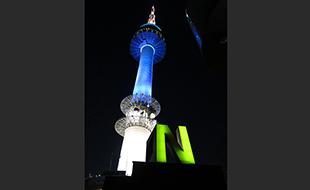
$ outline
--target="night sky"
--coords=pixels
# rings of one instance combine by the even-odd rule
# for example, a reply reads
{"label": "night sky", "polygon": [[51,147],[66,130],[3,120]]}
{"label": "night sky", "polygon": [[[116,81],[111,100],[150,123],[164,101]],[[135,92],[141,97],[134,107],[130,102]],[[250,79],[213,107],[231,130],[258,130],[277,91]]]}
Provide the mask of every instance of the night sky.
{"label": "night sky", "polygon": [[[120,102],[133,91],[138,64],[129,53],[129,44],[133,35],[142,24],[146,23],[152,4],[155,3],[156,23],[161,28],[167,44],[167,50],[165,58],[154,66],[153,77],[153,97],[158,100],[161,105],[161,111],[156,119],[160,123],[167,124],[173,132],[178,125],[186,125],[197,164],[219,164],[226,168],[227,152],[227,113],[227,71],[226,16],[227,15],[226,0],[216,0],[208,1],[198,0],[193,2],[189,1],[163,0],[152,1],[148,0],[142,1],[114,1],[92,0],[85,2],[85,105],[85,174],[101,172],[105,170],[116,170],[122,142],[122,137],[117,134],[114,128],[115,121],[124,116],[120,109]],[[200,32],[203,40],[203,49],[200,51],[185,17],[185,8]]]}

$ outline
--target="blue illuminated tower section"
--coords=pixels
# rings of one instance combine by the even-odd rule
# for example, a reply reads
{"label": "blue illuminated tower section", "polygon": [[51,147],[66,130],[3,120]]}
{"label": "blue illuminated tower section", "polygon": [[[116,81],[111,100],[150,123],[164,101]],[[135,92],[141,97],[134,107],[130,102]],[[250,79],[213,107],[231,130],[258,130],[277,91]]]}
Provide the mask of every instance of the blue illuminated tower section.
{"label": "blue illuminated tower section", "polygon": [[187,10],[185,10],[185,14],[190,27],[197,43],[200,49],[201,52],[202,46],[202,41],[199,33],[195,25],[189,16],[187,12]]}
{"label": "blue illuminated tower section", "polygon": [[133,161],[140,161],[144,162],[146,158],[146,143],[156,123],[155,117],[160,113],[160,104],[152,96],[152,84],[153,66],[164,58],[166,47],[165,41],[162,35],[161,30],[156,24],[155,19],[155,8],[153,6],[147,23],[140,26],[139,30],[134,35],[130,44],[130,52],[133,57],[139,64],[138,70],[132,95],[130,95],[122,100],[120,107],[125,116],[117,121],[115,125],[115,129],[117,133],[124,137],[123,140],[120,156],[117,170],[122,171],[126,171],[126,175],[131,175],[132,171]]}

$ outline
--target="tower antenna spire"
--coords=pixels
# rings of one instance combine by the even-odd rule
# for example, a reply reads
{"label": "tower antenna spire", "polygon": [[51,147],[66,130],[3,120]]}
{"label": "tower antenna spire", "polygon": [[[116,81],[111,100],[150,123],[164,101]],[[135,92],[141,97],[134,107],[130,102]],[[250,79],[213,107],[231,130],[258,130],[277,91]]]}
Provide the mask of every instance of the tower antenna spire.
{"label": "tower antenna spire", "polygon": [[156,24],[155,17],[155,8],[153,4],[151,11],[150,15],[149,13],[148,23],[155,24]]}

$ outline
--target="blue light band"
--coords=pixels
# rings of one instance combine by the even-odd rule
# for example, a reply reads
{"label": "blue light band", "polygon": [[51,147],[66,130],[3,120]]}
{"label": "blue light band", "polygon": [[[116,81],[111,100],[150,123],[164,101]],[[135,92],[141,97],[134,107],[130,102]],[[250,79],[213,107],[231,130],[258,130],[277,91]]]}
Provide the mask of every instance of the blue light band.
{"label": "blue light band", "polygon": [[151,103],[152,91],[152,75],[153,69],[154,49],[152,46],[148,45],[144,45],[141,49],[141,53],[139,62],[139,66],[137,74],[134,88],[133,93],[133,101],[138,101],[142,102]]}

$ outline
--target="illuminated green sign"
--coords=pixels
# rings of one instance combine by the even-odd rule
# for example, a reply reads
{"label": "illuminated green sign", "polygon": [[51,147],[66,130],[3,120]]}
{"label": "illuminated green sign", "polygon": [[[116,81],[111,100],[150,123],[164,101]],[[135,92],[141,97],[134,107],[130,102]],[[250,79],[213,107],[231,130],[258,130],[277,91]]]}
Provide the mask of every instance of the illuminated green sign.
{"label": "illuminated green sign", "polygon": [[179,126],[176,131],[177,140],[176,140],[168,126],[168,125],[161,124],[157,124],[156,129],[156,161],[159,162],[167,162],[166,149],[166,138],[179,159],[181,163],[188,164],[195,164],[195,162],[190,142],[186,127],[184,126]]}

